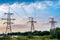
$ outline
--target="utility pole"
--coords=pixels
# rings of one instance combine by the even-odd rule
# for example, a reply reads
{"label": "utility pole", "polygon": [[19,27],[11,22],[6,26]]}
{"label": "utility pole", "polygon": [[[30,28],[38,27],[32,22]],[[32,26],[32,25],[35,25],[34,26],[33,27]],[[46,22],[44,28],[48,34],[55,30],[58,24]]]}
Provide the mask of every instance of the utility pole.
{"label": "utility pole", "polygon": [[36,20],[35,22],[33,17],[29,17],[29,19],[31,20],[27,21],[31,23],[31,32],[35,31],[34,23],[36,23]]}
{"label": "utility pole", "polygon": [[2,24],[7,24],[5,34],[12,33],[12,30],[11,25],[14,23],[11,21],[16,19],[12,19],[11,16],[12,15],[14,14],[12,13],[10,13],[10,6],[9,8],[9,12],[7,13],[3,13],[8,16],[6,17],[8,18],[3,18],[1,19],[7,21]]}

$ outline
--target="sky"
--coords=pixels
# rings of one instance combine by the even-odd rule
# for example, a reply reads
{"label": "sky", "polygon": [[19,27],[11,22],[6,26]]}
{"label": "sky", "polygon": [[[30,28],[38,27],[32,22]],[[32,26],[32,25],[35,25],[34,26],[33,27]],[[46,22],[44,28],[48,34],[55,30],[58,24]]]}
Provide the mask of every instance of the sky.
{"label": "sky", "polygon": [[[60,25],[60,0],[0,0],[0,18],[5,18],[8,16],[4,15],[4,13],[8,13],[9,9],[10,6],[10,13],[15,13],[12,15],[12,19],[13,18],[17,19],[15,21],[11,21],[15,24],[12,24],[12,31],[15,32],[23,32],[30,31],[30,23],[28,23],[29,19],[29,17],[33,17],[35,22],[36,21],[38,22],[36,23],[35,24],[35,30],[42,31],[49,31],[51,27],[49,21],[51,19],[49,19],[52,15],[54,17],[56,22],[57,22],[56,25],[56,27],[60,27],[59,23]],[[1,33],[5,32],[6,24],[3,24],[3,22],[6,22],[0,19],[0,33]]]}

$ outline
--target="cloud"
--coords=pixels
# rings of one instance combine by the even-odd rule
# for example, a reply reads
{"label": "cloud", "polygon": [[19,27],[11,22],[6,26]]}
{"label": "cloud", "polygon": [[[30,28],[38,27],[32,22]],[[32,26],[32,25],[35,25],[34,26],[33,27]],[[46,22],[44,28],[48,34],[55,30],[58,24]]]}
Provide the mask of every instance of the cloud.
{"label": "cloud", "polygon": [[7,12],[8,10],[7,11],[8,7],[6,4],[2,4],[4,5],[0,5],[0,11]]}
{"label": "cloud", "polygon": [[19,31],[17,32],[23,32],[30,31],[30,26],[28,26],[24,24],[15,24],[13,25],[12,26],[13,32]]}
{"label": "cloud", "polygon": [[27,14],[28,13],[34,13],[33,5],[35,5],[33,3],[28,5],[23,6],[23,7]]}
{"label": "cloud", "polygon": [[46,7],[46,5],[42,3],[38,3],[36,6],[36,8],[40,9],[41,11],[43,8],[43,11]]}
{"label": "cloud", "polygon": [[18,28],[28,28],[28,26],[24,24],[15,24],[11,27]]}
{"label": "cloud", "polygon": [[51,6],[55,5],[54,4],[54,2],[52,1],[45,1],[46,5]]}
{"label": "cloud", "polygon": [[[22,10],[27,13],[34,13],[35,9],[42,10],[46,9],[48,5],[49,6],[53,7],[54,5],[54,2],[50,1],[42,1],[44,2],[39,2],[31,3],[28,5],[27,6],[24,2],[19,4],[20,3],[15,2],[17,3],[14,3],[11,5],[10,6],[13,10]],[[3,12],[1,11],[6,12],[8,11],[8,5],[6,4],[2,4],[4,5],[0,5],[0,12]],[[57,5],[56,6],[57,8]],[[55,8],[56,7],[54,7],[54,8]],[[19,11],[17,11],[17,12],[18,12]],[[22,13],[23,13],[23,12],[22,11]]]}
{"label": "cloud", "polygon": [[20,3],[22,4],[16,3],[13,4],[9,6],[12,8],[23,8],[21,7],[25,5],[25,3]]}
{"label": "cloud", "polygon": [[3,14],[8,12],[8,6],[5,4],[1,5],[0,6],[0,17],[4,16],[3,15]]}

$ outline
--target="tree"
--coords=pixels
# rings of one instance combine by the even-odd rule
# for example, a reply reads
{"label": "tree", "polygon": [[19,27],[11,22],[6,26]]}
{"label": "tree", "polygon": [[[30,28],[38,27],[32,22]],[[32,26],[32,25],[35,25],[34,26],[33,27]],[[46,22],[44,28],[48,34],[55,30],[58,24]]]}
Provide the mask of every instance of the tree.
{"label": "tree", "polygon": [[60,28],[54,28],[56,29],[52,29],[50,30],[51,38],[55,38],[60,39]]}

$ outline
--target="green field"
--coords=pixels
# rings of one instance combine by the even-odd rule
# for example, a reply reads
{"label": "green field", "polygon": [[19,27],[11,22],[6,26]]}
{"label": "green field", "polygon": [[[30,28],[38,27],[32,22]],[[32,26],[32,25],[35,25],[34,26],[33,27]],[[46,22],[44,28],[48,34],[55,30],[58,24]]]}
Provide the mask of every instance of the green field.
{"label": "green field", "polygon": [[50,39],[50,37],[48,36],[20,36],[16,37],[0,37],[0,40],[58,40],[56,39]]}

